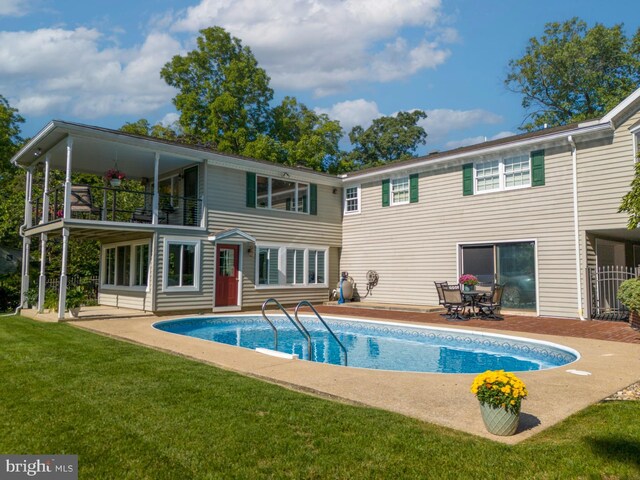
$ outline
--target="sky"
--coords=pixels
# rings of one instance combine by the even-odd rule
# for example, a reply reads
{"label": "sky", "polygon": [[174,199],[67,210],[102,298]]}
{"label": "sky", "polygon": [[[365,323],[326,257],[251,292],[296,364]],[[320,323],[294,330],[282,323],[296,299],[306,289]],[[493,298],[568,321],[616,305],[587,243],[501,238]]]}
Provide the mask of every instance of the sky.
{"label": "sky", "polygon": [[339,120],[346,133],[356,124],[367,128],[376,117],[417,109],[424,110],[429,116],[420,123],[428,133],[427,143],[418,153],[444,150],[518,133],[526,115],[519,96],[504,87],[509,60],[522,57],[530,37],[542,35],[545,23],[579,17],[592,26],[597,22],[609,27],[622,22],[629,37],[640,27],[640,15],[630,14],[638,9],[634,0],[483,0],[109,0],[0,0],[0,93],[24,118],[22,137],[32,137],[53,118],[115,129],[141,118],[168,124],[178,117],[171,100],[177,92],[160,78],[159,71],[175,55],[183,55],[194,48],[199,29],[220,25],[247,45],[270,77],[276,103],[286,96],[293,96],[312,109]]}

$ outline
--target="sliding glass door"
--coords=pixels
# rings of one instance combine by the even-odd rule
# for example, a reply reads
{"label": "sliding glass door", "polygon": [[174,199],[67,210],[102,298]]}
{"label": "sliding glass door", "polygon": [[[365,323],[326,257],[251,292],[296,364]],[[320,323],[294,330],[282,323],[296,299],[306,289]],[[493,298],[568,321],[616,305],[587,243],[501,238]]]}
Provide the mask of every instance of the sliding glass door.
{"label": "sliding glass door", "polygon": [[504,285],[503,306],[509,308],[536,311],[536,306],[535,242],[514,242],[512,243],[505,243],[474,245],[464,245],[460,247],[461,262],[461,274],[466,273],[476,275],[481,282],[496,282]]}

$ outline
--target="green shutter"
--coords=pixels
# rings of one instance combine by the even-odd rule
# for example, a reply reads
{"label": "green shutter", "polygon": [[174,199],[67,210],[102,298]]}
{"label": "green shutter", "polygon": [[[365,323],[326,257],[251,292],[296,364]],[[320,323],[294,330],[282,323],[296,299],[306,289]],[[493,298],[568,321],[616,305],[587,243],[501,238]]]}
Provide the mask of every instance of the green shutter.
{"label": "green shutter", "polygon": [[417,203],[419,199],[419,175],[417,174],[413,174],[409,176],[410,184],[410,203]]}
{"label": "green shutter", "polygon": [[473,164],[471,163],[462,165],[463,190],[463,195],[465,196],[474,194],[474,187],[473,168]]}
{"label": "green shutter", "polygon": [[311,185],[310,183],[310,214],[313,215],[317,215],[317,185],[312,183]]}
{"label": "green shutter", "polygon": [[246,206],[250,208],[256,208],[256,174],[252,172],[246,172]]}
{"label": "green shutter", "polygon": [[537,151],[531,152],[531,165],[532,179],[531,184],[533,187],[545,185],[545,175],[544,154],[544,150]]}
{"label": "green shutter", "polygon": [[386,179],[382,180],[382,206],[387,208],[390,204],[390,181],[389,179]]}

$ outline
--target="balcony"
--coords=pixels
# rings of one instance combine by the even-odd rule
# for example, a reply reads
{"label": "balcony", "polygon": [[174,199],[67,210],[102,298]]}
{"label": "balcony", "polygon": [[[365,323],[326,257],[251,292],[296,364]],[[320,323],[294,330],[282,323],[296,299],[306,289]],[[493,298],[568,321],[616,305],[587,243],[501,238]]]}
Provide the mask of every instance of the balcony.
{"label": "balcony", "polygon": [[32,225],[41,225],[65,218],[80,220],[85,220],[89,223],[102,222],[112,222],[138,224],[153,224],[174,226],[197,227],[201,226],[203,209],[201,198],[186,197],[164,194],[158,194],[157,219],[153,214],[153,192],[115,187],[103,187],[73,184],[70,192],[69,215],[65,215],[64,208],[65,190],[62,185],[49,191],[48,202],[44,195],[32,198]]}

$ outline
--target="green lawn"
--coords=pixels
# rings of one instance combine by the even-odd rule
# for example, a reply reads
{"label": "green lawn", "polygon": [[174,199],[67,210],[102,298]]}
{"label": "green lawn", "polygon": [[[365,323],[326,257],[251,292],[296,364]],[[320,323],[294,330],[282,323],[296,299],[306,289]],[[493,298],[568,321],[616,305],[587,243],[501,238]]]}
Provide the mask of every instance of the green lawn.
{"label": "green lawn", "polygon": [[640,402],[619,402],[595,405],[517,446],[508,446],[383,411],[346,405],[312,397],[182,358],[103,337],[62,324],[44,324],[18,317],[0,318],[0,454],[78,454],[80,478],[92,479],[291,478],[560,478],[640,478]]}

